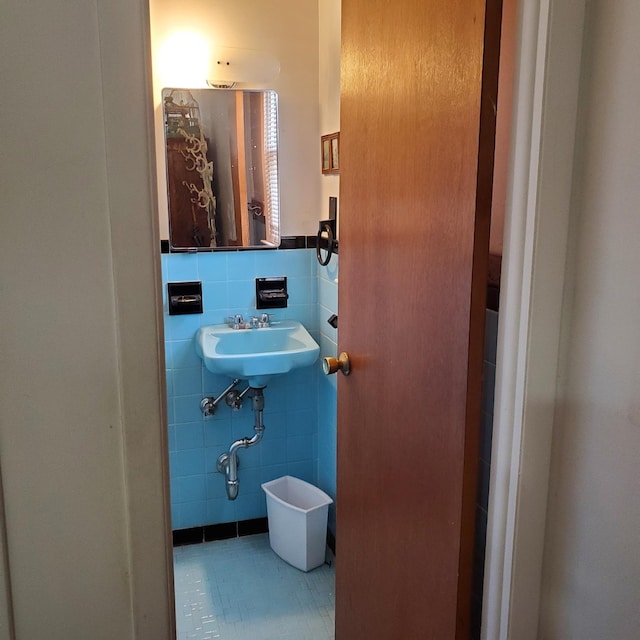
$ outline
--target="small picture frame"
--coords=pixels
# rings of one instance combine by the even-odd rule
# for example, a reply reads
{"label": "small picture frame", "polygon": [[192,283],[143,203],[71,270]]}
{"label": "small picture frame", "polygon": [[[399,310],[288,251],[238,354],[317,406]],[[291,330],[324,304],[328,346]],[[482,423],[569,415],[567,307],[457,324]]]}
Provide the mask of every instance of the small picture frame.
{"label": "small picture frame", "polygon": [[338,174],[340,169],[339,140],[340,135],[338,131],[334,133],[321,136],[321,150],[322,174]]}

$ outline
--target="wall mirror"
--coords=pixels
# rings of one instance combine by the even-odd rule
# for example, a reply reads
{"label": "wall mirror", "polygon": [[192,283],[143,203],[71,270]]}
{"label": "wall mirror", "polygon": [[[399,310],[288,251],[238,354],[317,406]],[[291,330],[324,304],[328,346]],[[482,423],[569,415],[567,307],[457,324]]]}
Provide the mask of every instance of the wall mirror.
{"label": "wall mirror", "polygon": [[238,247],[278,247],[280,240],[278,161],[278,129],[277,94],[273,91],[255,91],[220,89],[177,89],[165,88],[162,92],[166,159],[170,246],[176,249],[208,249]]}

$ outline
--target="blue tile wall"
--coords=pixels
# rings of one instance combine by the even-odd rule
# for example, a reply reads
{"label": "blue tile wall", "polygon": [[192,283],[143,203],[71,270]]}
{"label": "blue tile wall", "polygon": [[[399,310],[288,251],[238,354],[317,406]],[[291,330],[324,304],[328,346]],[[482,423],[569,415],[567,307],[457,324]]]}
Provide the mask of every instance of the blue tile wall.
{"label": "blue tile wall", "polygon": [[[229,378],[213,375],[204,368],[194,349],[193,338],[199,326],[221,323],[229,314],[255,315],[255,277],[287,276],[290,296],[288,308],[272,310],[274,319],[293,319],[301,321],[320,344],[325,338],[318,326],[322,315],[318,313],[318,275],[314,249],[278,251],[266,250],[188,254],[184,253],[162,254],[162,261],[168,406],[172,529],[179,529],[262,517],[266,516],[266,502],[260,484],[288,473],[318,485],[319,467],[335,496],[335,477],[330,481],[325,477],[331,463],[319,465],[320,450],[324,458],[336,458],[329,454],[327,438],[318,436],[319,364],[274,379],[265,389],[264,436],[261,444],[239,451],[239,497],[233,502],[226,498],[224,477],[215,471],[217,458],[237,438],[253,435],[253,413],[249,401],[239,411],[233,411],[222,402],[214,416],[205,419],[198,408],[202,397],[219,394],[231,382]],[[204,310],[202,314],[169,316],[167,311],[166,282],[196,280],[202,281]]]}
{"label": "blue tile wall", "polygon": [[[274,310],[275,319],[297,319],[307,327],[321,347],[321,357],[337,355],[338,331],[326,322],[332,314],[338,314],[338,256],[324,268],[317,263],[314,250],[301,249],[281,251],[255,251],[162,255],[162,265],[165,318],[166,373],[168,402],[172,526],[177,529],[262,517],[266,515],[266,505],[261,483],[289,473],[315,484],[336,500],[337,400],[337,376],[323,376],[318,365],[273,379],[265,391],[265,436],[259,445],[240,452],[240,494],[235,502],[226,498],[223,476],[215,471],[217,458],[236,438],[253,435],[253,415],[249,402],[240,411],[233,411],[223,404],[212,418],[203,418],[198,405],[203,396],[217,394],[229,384],[230,379],[212,374],[202,367],[193,345],[194,332],[202,325],[219,323],[232,313],[255,314],[254,278],[287,275],[290,296],[288,309]],[[484,543],[488,495],[486,491],[490,461],[498,313],[488,310],[486,319],[485,378],[480,463],[480,489],[478,499],[478,543]],[[190,316],[168,316],[166,300],[166,281],[201,280],[203,285],[204,313]],[[335,504],[329,509],[329,528],[336,534]],[[477,552],[476,556],[480,561],[485,554]]]}
{"label": "blue tile wall", "polygon": [[[318,380],[318,433],[317,440],[318,462],[318,486],[336,501],[336,462],[337,440],[337,375],[325,376],[321,374]],[[337,330],[326,322],[332,314],[338,314],[338,256],[334,255],[328,265],[324,267],[316,262],[318,289],[317,322],[319,329],[321,356],[337,356]],[[328,525],[335,537],[336,532],[335,503],[330,507]]]}

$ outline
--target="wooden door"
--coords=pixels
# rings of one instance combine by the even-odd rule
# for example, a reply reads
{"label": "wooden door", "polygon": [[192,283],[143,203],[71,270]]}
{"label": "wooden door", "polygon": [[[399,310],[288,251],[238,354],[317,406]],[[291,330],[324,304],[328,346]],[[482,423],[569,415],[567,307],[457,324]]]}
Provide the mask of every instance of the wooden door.
{"label": "wooden door", "polygon": [[190,191],[188,185],[192,184],[198,189],[202,189],[203,182],[192,161],[187,161],[185,155],[189,145],[183,137],[168,137],[166,143],[167,165],[167,180],[169,211],[169,222],[171,246],[179,248],[196,247],[209,247],[211,242],[211,231],[209,225],[207,209],[198,206],[196,197]]}
{"label": "wooden door", "polygon": [[499,1],[486,8],[484,0],[342,0],[341,185],[339,347],[351,355],[352,374],[340,378],[338,388],[338,452],[336,610],[336,640],[444,640],[469,637],[470,592],[485,302],[499,39]]}

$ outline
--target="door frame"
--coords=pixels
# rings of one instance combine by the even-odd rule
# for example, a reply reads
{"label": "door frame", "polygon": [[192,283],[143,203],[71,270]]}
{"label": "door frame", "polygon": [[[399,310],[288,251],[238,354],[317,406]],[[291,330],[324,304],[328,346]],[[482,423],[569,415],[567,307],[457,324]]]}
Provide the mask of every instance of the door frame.
{"label": "door frame", "polygon": [[482,639],[534,640],[537,636],[547,499],[554,418],[572,180],[585,9],[585,0],[564,3],[554,0],[519,0],[513,110],[500,303],[501,316],[510,320],[499,324],[493,443],[485,570]]}
{"label": "door frame", "polygon": [[[585,0],[561,3],[554,0],[520,0],[510,168],[501,300],[501,310],[510,320],[499,327],[493,454],[483,614],[483,638],[528,640],[536,638],[544,535],[563,288],[582,36],[584,27]],[[164,491],[150,491],[148,478],[158,476],[158,461],[144,453],[150,442],[166,457],[168,445],[159,430],[140,439],[135,426],[125,422],[125,437],[129,440],[127,493],[132,524],[130,546],[141,551],[132,565],[132,599],[140,619],[144,610],[162,610],[173,630],[170,556],[171,548],[169,508]],[[163,349],[161,323],[155,344],[144,341],[144,355],[138,347],[138,358],[148,355],[156,360]],[[136,310],[124,305],[117,322],[124,330],[136,325]],[[132,92],[131,100],[152,119],[149,97],[142,90]],[[142,11],[134,28],[138,30],[141,42],[146,42],[149,31],[148,12]],[[155,230],[157,209],[151,205],[137,220]],[[153,294],[137,301],[150,315],[157,314],[157,300]],[[144,243],[157,265],[161,264],[159,242]],[[160,375],[151,386],[151,397],[165,399]],[[150,522],[161,533],[152,550],[147,547]],[[136,150],[155,167],[153,144]],[[158,576],[160,585],[150,594],[144,576]],[[146,83],[151,86],[148,56],[141,55]],[[126,275],[135,273],[131,260],[124,258],[120,264]],[[145,271],[146,284],[153,289],[156,275]],[[3,597],[0,608],[7,617],[10,613],[10,603]],[[139,637],[145,636],[145,623],[138,628]],[[0,579],[5,579],[6,567],[0,565]],[[153,177],[148,176],[150,192],[154,190]],[[129,333],[134,338],[148,328]],[[114,251],[114,263],[123,256]]]}

